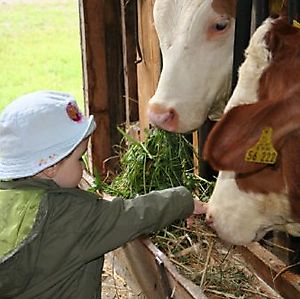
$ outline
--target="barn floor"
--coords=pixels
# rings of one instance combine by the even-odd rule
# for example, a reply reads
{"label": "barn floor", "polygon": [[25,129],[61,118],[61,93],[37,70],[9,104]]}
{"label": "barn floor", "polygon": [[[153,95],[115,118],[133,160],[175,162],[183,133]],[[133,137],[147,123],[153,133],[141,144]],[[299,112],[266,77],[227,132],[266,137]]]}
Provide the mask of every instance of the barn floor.
{"label": "barn floor", "polygon": [[102,299],[144,299],[145,297],[138,291],[133,290],[122,277],[117,274],[112,260],[106,258],[105,260],[104,267],[102,275]]}

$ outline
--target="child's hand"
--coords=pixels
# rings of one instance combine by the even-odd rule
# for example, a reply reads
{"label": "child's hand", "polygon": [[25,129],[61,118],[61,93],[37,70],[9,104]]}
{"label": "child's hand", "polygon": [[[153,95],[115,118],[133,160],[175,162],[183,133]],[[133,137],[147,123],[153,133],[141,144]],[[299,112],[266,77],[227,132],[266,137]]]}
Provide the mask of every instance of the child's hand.
{"label": "child's hand", "polygon": [[192,225],[196,215],[206,214],[207,210],[208,204],[195,199],[194,202],[194,209],[193,214],[189,217],[187,219],[187,228],[190,228]]}
{"label": "child's hand", "polygon": [[202,214],[206,214],[208,206],[208,203],[205,203],[199,200],[195,199],[194,200],[194,209],[193,214],[196,215]]}

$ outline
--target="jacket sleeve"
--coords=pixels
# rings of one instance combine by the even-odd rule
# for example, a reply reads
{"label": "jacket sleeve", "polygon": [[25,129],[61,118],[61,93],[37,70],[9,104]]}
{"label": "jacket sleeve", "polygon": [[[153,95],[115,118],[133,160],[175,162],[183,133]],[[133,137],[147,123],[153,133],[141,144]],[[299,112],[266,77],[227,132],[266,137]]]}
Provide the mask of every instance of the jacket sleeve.
{"label": "jacket sleeve", "polygon": [[[99,199],[94,196],[82,192],[85,198],[77,200],[73,198],[69,200],[61,198],[64,203],[64,208],[60,207],[57,211],[57,216],[60,215],[59,219],[53,219],[57,226],[59,221],[64,222],[59,225],[64,228],[64,234],[67,239],[73,236],[69,243],[73,243],[81,257],[89,260],[100,256],[109,251],[113,250],[131,240],[143,234],[149,233],[163,228],[178,219],[184,219],[192,213],[194,204],[191,193],[185,187],[177,187],[158,191],[153,191],[148,194],[137,197],[131,200],[126,200],[119,198],[110,201]],[[62,209],[66,209],[64,218],[63,213]]]}

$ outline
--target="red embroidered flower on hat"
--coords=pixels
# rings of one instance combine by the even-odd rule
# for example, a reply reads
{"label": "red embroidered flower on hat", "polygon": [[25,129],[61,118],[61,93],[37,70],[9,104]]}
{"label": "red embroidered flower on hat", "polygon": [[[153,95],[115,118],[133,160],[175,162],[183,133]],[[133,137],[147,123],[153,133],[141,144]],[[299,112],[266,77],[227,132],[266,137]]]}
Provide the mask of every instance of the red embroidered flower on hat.
{"label": "red embroidered flower on hat", "polygon": [[78,122],[80,122],[82,119],[82,115],[76,103],[69,102],[66,108],[66,111],[71,120]]}

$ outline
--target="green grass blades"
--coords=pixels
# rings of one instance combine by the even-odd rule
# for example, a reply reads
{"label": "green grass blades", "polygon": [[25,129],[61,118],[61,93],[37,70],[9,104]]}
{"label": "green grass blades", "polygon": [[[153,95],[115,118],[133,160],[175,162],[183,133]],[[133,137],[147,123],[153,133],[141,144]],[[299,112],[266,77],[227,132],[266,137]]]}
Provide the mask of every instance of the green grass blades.
{"label": "green grass blades", "polygon": [[[128,146],[120,149],[120,159],[121,171],[119,175],[114,178],[111,184],[106,184],[98,177],[95,184],[97,189],[108,193],[112,195],[121,196],[127,198],[131,198],[138,194],[144,194],[154,190],[158,190],[181,185],[185,186],[191,191],[196,189],[200,191],[199,184],[203,183],[202,179],[193,173],[193,148],[191,144],[184,135],[171,133],[158,129],[153,129],[147,132],[145,142],[139,142],[122,132],[125,142]],[[210,182],[206,182],[207,186],[201,186],[202,194],[204,189],[208,192],[209,190]]]}
{"label": "green grass blades", "polygon": [[50,1],[31,1],[21,4],[16,1],[8,2],[0,4],[0,67],[1,71],[0,84],[0,110],[17,97],[28,92],[43,89],[54,89],[68,92],[74,95],[78,100],[81,107],[83,107],[81,54],[78,4],[78,0]]}

